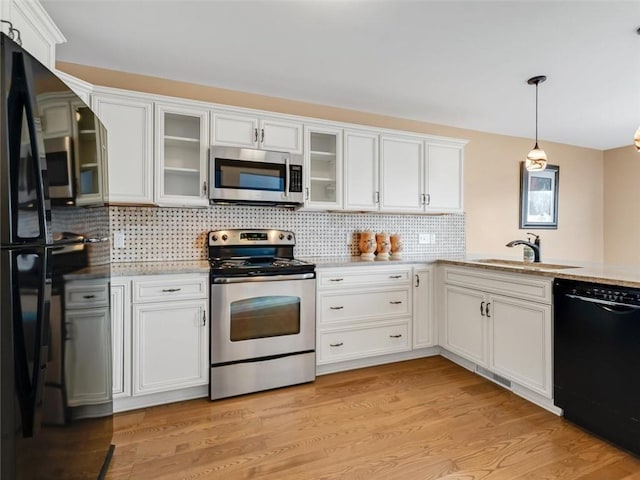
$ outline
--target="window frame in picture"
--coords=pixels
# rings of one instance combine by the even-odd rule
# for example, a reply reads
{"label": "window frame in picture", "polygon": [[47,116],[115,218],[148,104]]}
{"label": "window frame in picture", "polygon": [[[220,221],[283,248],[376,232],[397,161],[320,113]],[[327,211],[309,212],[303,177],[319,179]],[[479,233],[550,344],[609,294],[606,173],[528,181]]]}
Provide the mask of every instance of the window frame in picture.
{"label": "window frame in picture", "polygon": [[[545,170],[529,172],[525,167],[525,162],[521,162],[520,167],[521,178],[520,193],[520,229],[558,229],[558,204],[559,166],[555,165],[547,165]],[[532,220],[530,209],[531,205],[530,200],[532,196],[532,184],[537,179],[543,184],[550,180],[549,190],[552,198],[546,202],[553,211],[549,213],[550,220]]]}

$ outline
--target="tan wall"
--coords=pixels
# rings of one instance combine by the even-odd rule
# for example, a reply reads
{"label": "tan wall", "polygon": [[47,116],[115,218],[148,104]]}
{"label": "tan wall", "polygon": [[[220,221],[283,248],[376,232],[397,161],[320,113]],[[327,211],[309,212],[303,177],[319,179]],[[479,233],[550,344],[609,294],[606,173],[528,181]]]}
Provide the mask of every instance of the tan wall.
{"label": "tan wall", "polygon": [[640,204],[640,187],[638,183],[640,176],[640,155],[632,146],[605,151],[604,156],[605,169],[604,174],[604,230],[605,234],[604,255],[605,262],[619,264],[640,265],[640,216],[638,208]]}
{"label": "tan wall", "polygon": [[[58,63],[59,69],[94,84],[244,107],[372,126],[469,139],[469,143],[465,151],[465,175],[464,182],[465,210],[467,214],[467,252],[494,255],[521,255],[521,247],[514,251],[504,246],[508,241],[524,237],[524,232],[518,229],[519,195],[519,163],[532,146],[532,140],[467,130],[350,110],[252,94],[66,63]],[[595,261],[603,261],[603,155],[601,151],[545,142],[541,142],[550,159],[550,163],[560,165],[559,230],[540,230],[543,246],[543,259],[561,259]]]}

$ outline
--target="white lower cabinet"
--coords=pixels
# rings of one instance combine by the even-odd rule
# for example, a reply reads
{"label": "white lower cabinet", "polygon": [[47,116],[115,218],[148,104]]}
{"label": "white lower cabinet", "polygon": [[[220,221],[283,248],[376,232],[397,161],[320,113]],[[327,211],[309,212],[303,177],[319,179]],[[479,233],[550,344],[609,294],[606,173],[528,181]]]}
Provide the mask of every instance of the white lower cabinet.
{"label": "white lower cabinet", "polygon": [[109,317],[109,285],[105,278],[100,280],[66,281],[64,287],[64,383],[66,387],[67,405],[71,407],[87,407],[96,406],[110,402],[112,397],[109,364],[111,360],[109,333],[111,323]]}
{"label": "white lower cabinet", "polygon": [[[372,358],[371,364],[376,362],[375,357],[391,354],[410,353],[414,349],[421,349],[435,345],[431,284],[432,267],[428,266],[389,265],[373,266],[318,269],[317,285],[317,362],[319,366],[355,360],[367,363],[367,359]],[[425,355],[423,351],[413,356]]]}
{"label": "white lower cabinet", "polygon": [[445,349],[490,371],[547,398],[552,398],[552,340],[551,279],[531,278],[521,275],[495,273],[481,270],[445,267],[442,310],[443,318],[441,344]]}
{"label": "white lower cabinet", "polygon": [[134,305],[133,314],[133,342],[135,349],[133,360],[133,395],[160,392],[205,384],[208,382],[207,339],[208,330],[207,299],[196,301]]}
{"label": "white lower cabinet", "polygon": [[435,346],[437,343],[434,328],[434,303],[433,286],[434,270],[432,266],[418,266],[413,269],[413,333],[413,348],[415,349]]}
{"label": "white lower cabinet", "polygon": [[119,411],[190,398],[205,396],[209,378],[209,321],[208,274],[177,274],[173,275],[154,275],[119,278],[112,283],[112,330],[114,339],[113,354],[114,381],[113,386],[115,410]]}

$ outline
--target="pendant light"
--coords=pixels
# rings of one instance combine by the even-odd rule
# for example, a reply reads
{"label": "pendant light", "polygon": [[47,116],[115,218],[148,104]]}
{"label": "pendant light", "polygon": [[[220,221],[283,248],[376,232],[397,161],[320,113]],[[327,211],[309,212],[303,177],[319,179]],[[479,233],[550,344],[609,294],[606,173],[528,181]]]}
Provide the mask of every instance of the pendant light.
{"label": "pendant light", "polygon": [[533,149],[528,154],[526,158],[525,167],[528,171],[540,171],[545,169],[547,164],[547,158],[546,154],[538,145],[538,85],[548,78],[543,75],[539,75],[531,78],[527,80],[528,85],[536,85],[536,105],[535,109],[536,113],[535,118],[535,144]]}
{"label": "pendant light", "polygon": [[[637,151],[640,152],[640,128],[639,126],[635,133],[634,138],[634,144]],[[640,28],[638,28],[636,32],[639,36],[640,34]]]}

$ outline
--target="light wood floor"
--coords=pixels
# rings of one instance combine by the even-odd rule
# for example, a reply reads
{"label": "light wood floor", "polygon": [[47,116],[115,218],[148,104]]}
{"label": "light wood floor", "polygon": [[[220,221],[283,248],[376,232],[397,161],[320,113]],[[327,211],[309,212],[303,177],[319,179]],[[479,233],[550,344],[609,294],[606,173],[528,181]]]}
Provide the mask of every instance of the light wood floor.
{"label": "light wood floor", "polygon": [[640,480],[640,460],[588,434],[569,423],[441,357],[422,359],[318,377],[315,383],[213,402],[203,399],[151,408],[117,415],[115,419],[115,442],[117,447],[108,479],[223,479],[227,480],[246,479],[379,479],[390,480],[437,479],[523,479]]}

